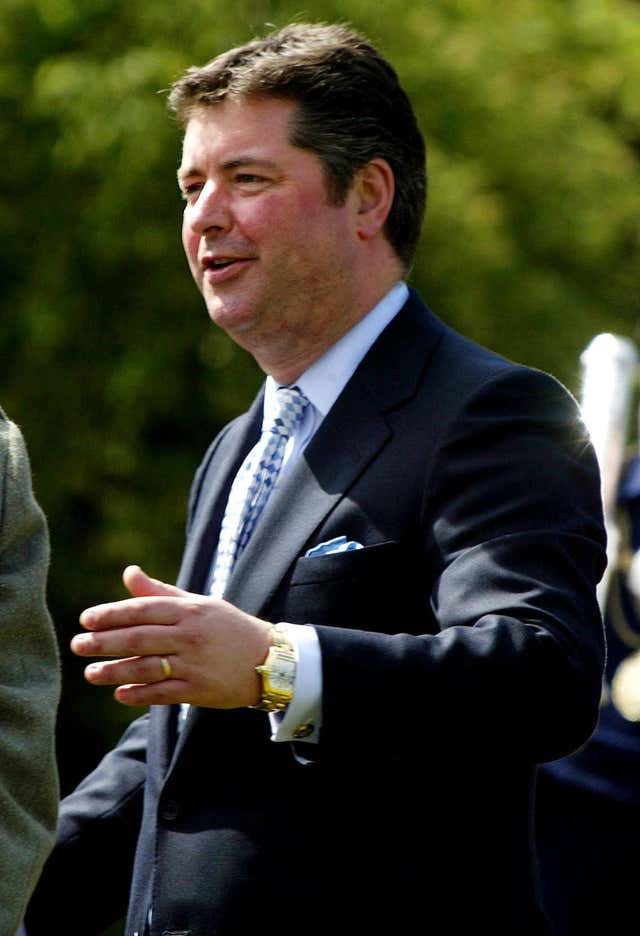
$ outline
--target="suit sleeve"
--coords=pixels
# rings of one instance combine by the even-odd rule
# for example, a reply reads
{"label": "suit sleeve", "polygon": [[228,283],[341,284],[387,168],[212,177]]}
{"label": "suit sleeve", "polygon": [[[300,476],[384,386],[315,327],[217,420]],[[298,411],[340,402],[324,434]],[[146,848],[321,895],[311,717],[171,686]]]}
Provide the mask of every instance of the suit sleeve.
{"label": "suit sleeve", "polygon": [[[537,372],[514,370],[489,380],[466,401],[443,431],[430,476],[425,478],[422,518],[425,617],[435,622],[435,633],[419,634],[414,621],[375,621],[368,631],[317,627],[323,655],[323,747],[342,756],[379,757],[381,749],[395,755],[407,750],[423,751],[435,758],[465,751],[467,756],[509,753],[527,762],[543,762],[569,753],[586,740],[596,724],[604,658],[603,631],[595,591],[606,561],[597,464],[573,400],[554,380]],[[389,588],[402,588],[402,582],[388,582]]]}
{"label": "suit sleeve", "polygon": [[28,459],[22,437],[16,426],[6,420],[0,410],[0,636],[2,651],[0,655],[0,933],[13,933],[17,928],[26,903],[53,842],[58,802],[58,786],[54,747],[54,725],[60,687],[59,663],[55,637],[44,599],[49,550],[45,519],[33,496]]}

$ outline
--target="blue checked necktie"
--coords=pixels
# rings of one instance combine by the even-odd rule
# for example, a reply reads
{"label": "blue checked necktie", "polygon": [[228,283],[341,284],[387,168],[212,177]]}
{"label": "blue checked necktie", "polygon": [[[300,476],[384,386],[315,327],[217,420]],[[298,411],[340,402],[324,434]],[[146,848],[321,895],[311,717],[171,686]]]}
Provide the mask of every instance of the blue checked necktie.
{"label": "blue checked necktie", "polygon": [[279,388],[275,395],[276,405],[272,420],[263,430],[260,438],[241,466],[233,482],[221,527],[212,584],[210,590],[211,596],[222,597],[232,570],[248,542],[279,476],[287,441],[301,421],[309,402],[300,389],[295,386],[291,388]]}

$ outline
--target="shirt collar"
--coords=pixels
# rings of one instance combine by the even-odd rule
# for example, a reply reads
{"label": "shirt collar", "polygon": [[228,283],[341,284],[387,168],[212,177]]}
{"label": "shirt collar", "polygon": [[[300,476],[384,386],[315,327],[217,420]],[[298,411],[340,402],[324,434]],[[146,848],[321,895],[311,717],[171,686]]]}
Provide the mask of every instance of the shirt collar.
{"label": "shirt collar", "polygon": [[[382,332],[400,310],[408,299],[409,291],[405,281],[399,281],[392,288],[369,313],[358,322],[302,374],[295,382],[318,412],[322,419],[327,414],[368,351]],[[269,375],[265,382],[264,420],[273,407],[275,393],[280,385]]]}

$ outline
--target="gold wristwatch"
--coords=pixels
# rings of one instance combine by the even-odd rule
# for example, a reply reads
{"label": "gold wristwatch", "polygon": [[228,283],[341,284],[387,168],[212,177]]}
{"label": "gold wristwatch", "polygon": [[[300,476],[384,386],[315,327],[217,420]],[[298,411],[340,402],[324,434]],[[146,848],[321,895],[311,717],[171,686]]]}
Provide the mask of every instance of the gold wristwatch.
{"label": "gold wristwatch", "polygon": [[292,700],[296,671],[296,658],[293,646],[280,625],[276,625],[271,628],[270,635],[271,645],[264,663],[256,667],[256,672],[261,676],[262,684],[261,700],[253,708],[268,712],[275,712],[284,710]]}

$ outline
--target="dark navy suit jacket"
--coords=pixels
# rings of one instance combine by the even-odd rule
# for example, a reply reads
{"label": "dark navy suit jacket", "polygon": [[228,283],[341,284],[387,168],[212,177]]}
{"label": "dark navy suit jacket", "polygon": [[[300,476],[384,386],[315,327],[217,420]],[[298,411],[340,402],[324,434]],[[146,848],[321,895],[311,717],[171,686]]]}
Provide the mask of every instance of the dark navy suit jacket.
{"label": "dark navy suit jacket", "polygon": [[[532,868],[530,824],[536,764],[575,750],[595,726],[603,663],[603,636],[594,589],[606,562],[596,463],[571,397],[549,376],[510,363],[449,330],[413,296],[375,343],[266,510],[228,585],[227,598],[254,615],[316,626],[322,650],[324,726],[311,765],[297,762],[290,745],[270,742],[267,718],[261,712],[193,709],[178,739],[175,707],[157,707],[132,725],[120,744],[63,804],[58,845],[31,906],[29,933],[47,933],[57,912],[66,932],[88,935],[125,912],[132,882],[127,933],[143,932],[149,906],[153,907],[152,935],[419,933],[543,933]],[[187,542],[178,584],[196,592],[203,589],[232,478],[260,431],[261,396],[249,411],[222,431],[207,453],[193,484]],[[308,548],[342,534],[365,545],[362,550],[304,559]]]}

